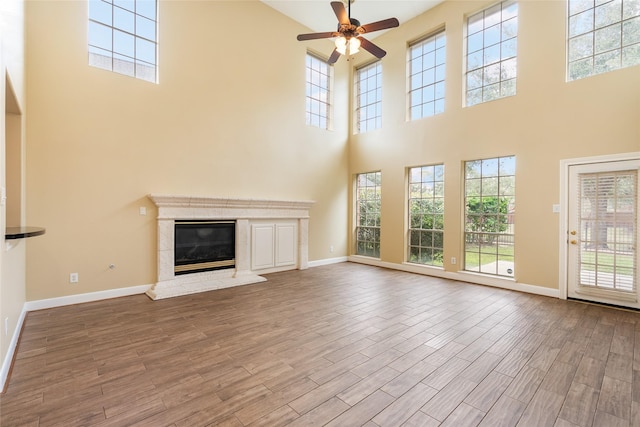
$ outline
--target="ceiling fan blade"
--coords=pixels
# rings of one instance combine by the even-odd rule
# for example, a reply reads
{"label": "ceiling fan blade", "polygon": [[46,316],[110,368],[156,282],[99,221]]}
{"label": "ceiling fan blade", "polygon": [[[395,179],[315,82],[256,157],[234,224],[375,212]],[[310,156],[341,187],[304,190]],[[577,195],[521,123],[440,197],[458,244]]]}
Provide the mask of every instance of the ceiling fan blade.
{"label": "ceiling fan blade", "polygon": [[390,18],[383,20],[363,25],[360,28],[366,33],[377,31],[390,28],[399,27],[399,21],[395,18]]}
{"label": "ceiling fan blade", "polygon": [[373,43],[366,39],[362,37],[358,37],[361,43],[361,47],[369,52],[378,58],[382,58],[386,55],[386,51],[382,49]]}
{"label": "ceiling fan blade", "polygon": [[343,3],[340,1],[333,1],[335,2],[331,2],[331,6],[338,20],[341,25],[350,25],[351,23],[348,15]]}
{"label": "ceiling fan blade", "polygon": [[321,39],[335,37],[339,36],[340,34],[336,32],[323,32],[321,33],[315,33],[301,34],[297,36],[297,40],[300,41],[310,40],[317,39]]}
{"label": "ceiling fan blade", "polygon": [[328,64],[332,65],[333,64],[338,60],[341,54],[336,50],[338,49],[334,49],[334,50],[328,60],[327,59]]}

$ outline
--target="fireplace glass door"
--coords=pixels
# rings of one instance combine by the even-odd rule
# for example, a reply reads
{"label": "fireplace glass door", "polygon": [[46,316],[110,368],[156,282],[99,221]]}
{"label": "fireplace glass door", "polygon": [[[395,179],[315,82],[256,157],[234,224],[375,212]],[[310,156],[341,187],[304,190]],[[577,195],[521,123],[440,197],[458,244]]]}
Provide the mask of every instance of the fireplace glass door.
{"label": "fireplace glass door", "polygon": [[235,268],[235,221],[189,221],[175,220],[175,254],[174,271],[176,275],[230,268]]}

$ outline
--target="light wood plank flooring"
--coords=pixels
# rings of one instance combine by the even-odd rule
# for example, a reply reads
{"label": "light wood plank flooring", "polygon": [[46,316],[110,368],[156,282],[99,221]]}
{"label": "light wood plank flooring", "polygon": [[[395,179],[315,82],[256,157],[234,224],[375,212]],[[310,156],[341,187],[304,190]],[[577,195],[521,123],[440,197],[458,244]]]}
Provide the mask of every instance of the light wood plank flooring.
{"label": "light wood plank flooring", "polygon": [[154,302],[142,295],[28,313],[7,392],[1,396],[1,426],[320,426],[640,426],[640,313],[566,301],[348,263],[322,267],[267,275],[268,282]]}

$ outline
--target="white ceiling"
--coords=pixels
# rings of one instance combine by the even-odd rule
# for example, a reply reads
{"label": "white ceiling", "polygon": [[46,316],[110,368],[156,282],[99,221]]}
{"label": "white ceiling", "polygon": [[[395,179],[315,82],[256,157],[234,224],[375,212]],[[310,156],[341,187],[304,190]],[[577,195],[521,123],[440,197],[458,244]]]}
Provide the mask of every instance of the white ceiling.
{"label": "white ceiling", "polygon": [[[407,21],[421,14],[445,0],[352,0],[351,11],[351,17],[358,19],[362,25],[393,17],[397,18],[401,25]],[[262,2],[311,29],[311,32],[318,32],[335,31],[337,27],[337,19],[330,5],[330,0],[261,0]],[[366,36],[370,39],[386,31],[379,31]]]}

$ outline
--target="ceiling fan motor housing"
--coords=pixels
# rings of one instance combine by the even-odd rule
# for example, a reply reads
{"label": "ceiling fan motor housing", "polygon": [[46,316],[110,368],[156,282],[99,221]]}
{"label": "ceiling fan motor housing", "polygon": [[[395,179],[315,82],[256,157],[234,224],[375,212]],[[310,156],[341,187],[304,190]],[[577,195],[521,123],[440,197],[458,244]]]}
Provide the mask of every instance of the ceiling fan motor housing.
{"label": "ceiling fan motor housing", "polygon": [[337,31],[342,34],[346,37],[354,37],[359,35],[361,33],[357,30],[361,27],[360,21],[355,18],[349,18],[351,25],[344,25],[339,23],[337,27]]}

